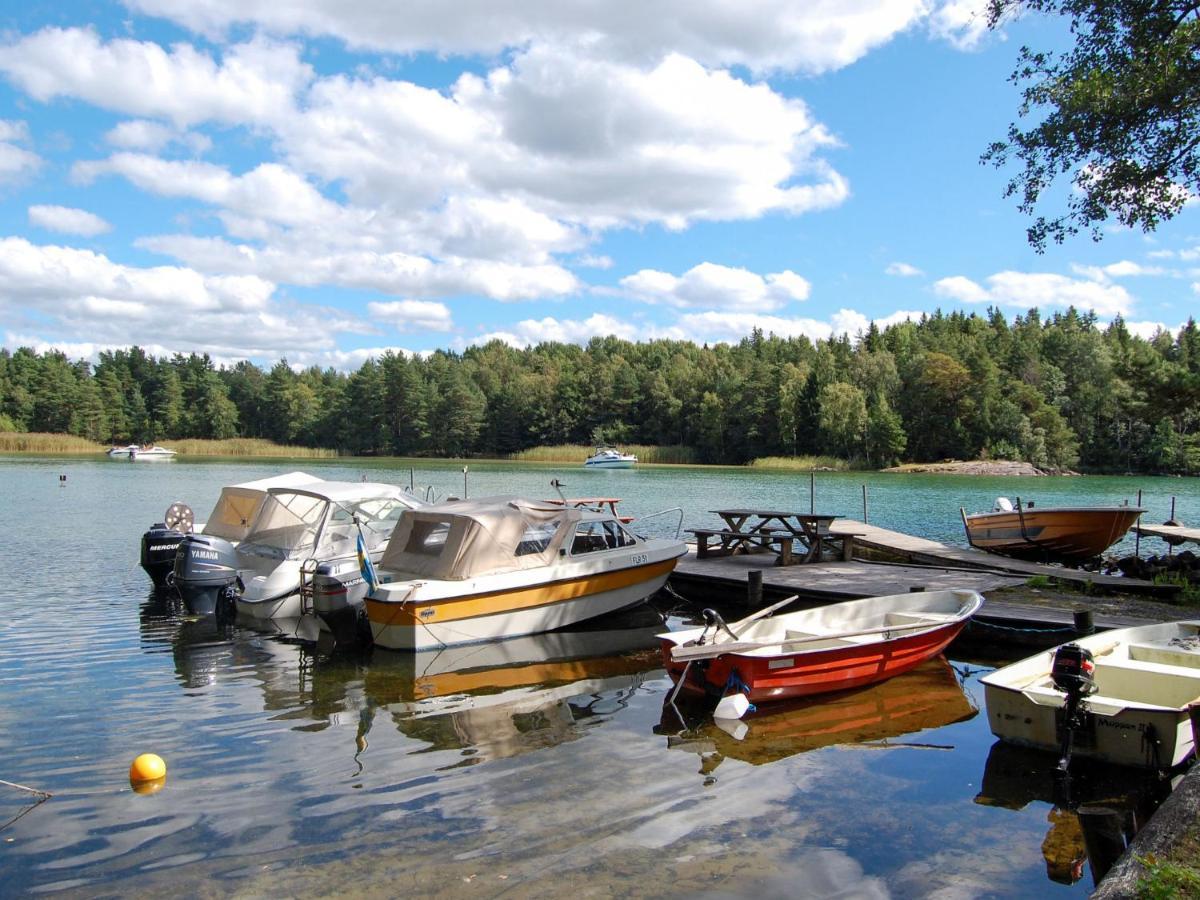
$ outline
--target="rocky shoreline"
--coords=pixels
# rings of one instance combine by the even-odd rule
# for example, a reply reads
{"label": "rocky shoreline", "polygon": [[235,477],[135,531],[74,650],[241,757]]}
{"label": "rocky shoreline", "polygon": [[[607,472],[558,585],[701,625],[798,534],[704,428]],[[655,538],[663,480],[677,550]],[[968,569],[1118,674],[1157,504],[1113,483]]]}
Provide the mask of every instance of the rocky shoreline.
{"label": "rocky shoreline", "polygon": [[1026,462],[998,460],[955,461],[951,460],[935,463],[916,463],[906,464],[880,470],[886,472],[908,474],[925,473],[994,476],[1027,476],[1075,475],[1079,473],[1069,470],[1042,469]]}

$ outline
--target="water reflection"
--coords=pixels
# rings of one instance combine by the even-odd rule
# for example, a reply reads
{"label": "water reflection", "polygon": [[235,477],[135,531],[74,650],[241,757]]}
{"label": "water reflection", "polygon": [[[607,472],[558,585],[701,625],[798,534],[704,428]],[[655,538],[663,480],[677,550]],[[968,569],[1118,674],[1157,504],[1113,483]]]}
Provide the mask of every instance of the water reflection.
{"label": "water reflection", "polygon": [[1081,759],[1073,761],[1069,782],[1057,773],[1057,755],[1028,749],[997,741],[991,748],[985,766],[981,789],[975,799],[975,803],[1018,811],[1035,802],[1049,804],[1048,826],[1041,848],[1049,880],[1070,885],[1081,879],[1085,861],[1089,861],[1094,883],[1098,883],[1128,843],[1172,790],[1172,781],[1155,772],[1124,768]]}
{"label": "water reflection", "polygon": [[979,710],[964,691],[953,668],[944,657],[937,657],[902,675],[864,689],[819,696],[789,703],[768,705],[737,723],[708,719],[702,707],[666,702],[657,732],[668,736],[668,747],[694,752],[701,756],[701,774],[709,775],[724,759],[735,759],[755,765],[769,764],[793,755],[841,743],[877,747],[912,747],[949,750],[949,745],[896,739],[971,719]]}

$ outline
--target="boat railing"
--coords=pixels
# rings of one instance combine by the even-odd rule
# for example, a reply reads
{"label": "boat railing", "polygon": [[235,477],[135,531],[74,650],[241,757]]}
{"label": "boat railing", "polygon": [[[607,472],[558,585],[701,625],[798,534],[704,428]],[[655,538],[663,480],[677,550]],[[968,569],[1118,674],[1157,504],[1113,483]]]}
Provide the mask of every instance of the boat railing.
{"label": "boat railing", "polygon": [[655,512],[646,516],[640,517],[636,520],[636,525],[640,536],[644,537],[646,536],[643,532],[645,523],[653,519],[671,514],[677,514],[677,520],[673,537],[678,539],[682,530],[683,515],[683,511],[681,507],[672,507]]}

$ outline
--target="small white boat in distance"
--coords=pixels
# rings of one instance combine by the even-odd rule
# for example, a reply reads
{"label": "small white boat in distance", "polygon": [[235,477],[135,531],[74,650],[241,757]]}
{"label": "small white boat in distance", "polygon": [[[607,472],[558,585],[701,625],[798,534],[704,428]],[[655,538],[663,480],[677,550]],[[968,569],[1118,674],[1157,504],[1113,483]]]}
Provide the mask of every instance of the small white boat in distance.
{"label": "small white boat in distance", "polygon": [[[1195,749],[1187,706],[1200,702],[1200,620],[1189,620],[1101,632],[1061,645],[1083,651],[1083,674],[1090,686],[1077,698],[1081,715],[1070,745],[1070,754],[1126,766],[1167,769],[1184,761]],[[1056,685],[1053,669],[1058,648],[1052,648],[983,676],[989,724],[996,737],[1013,744],[1057,752],[1064,746],[1060,723],[1067,703],[1067,692]]]}
{"label": "small white boat in distance", "polygon": [[503,496],[470,501],[454,501],[403,513],[383,555],[378,573],[381,584],[367,597],[366,606],[374,643],[390,649],[419,650],[552,631],[641,603],[662,586],[687,547],[678,539],[649,539],[633,534],[611,513]]}
{"label": "small white boat in distance", "polygon": [[588,468],[623,469],[632,468],[638,461],[637,456],[632,454],[623,454],[617,449],[610,447],[597,447],[593,455],[585,459],[584,466]]}
{"label": "small white boat in distance", "polygon": [[112,447],[107,452],[107,456],[115,458],[124,458],[133,461],[172,460],[176,455],[176,451],[155,445],[143,445],[131,444],[124,447]]}

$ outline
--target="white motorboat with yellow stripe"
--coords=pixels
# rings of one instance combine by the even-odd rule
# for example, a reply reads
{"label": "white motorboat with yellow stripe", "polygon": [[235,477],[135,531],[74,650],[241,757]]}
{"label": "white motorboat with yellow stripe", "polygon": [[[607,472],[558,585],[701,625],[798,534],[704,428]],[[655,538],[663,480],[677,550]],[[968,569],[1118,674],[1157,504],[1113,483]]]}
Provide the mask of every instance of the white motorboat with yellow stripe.
{"label": "white motorboat with yellow stripe", "polygon": [[680,540],[639,537],[612,514],[505,496],[469,501],[455,501],[403,512],[379,564],[379,585],[367,596],[366,607],[374,643],[387,648],[420,650],[554,630],[641,603],[661,587],[686,549]]}

